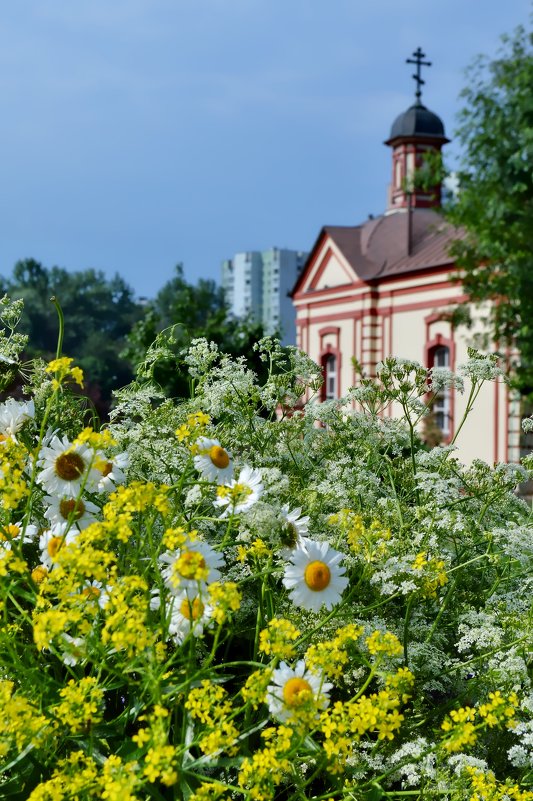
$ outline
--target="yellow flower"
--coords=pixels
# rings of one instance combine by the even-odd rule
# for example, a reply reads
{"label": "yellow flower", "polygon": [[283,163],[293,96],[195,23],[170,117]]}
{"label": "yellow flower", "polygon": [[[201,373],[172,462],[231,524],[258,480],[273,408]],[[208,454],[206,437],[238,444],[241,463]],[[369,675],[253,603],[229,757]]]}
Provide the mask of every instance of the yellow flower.
{"label": "yellow flower", "polygon": [[266,654],[277,658],[286,659],[291,659],[296,653],[294,646],[294,642],[300,635],[300,631],[288,620],[281,618],[273,618],[269,623],[267,628],[260,632],[259,646],[259,650]]}
{"label": "yellow flower", "polygon": [[393,633],[375,630],[365,641],[371,655],[378,655],[382,654],[391,657],[403,655],[403,648],[398,638]]}

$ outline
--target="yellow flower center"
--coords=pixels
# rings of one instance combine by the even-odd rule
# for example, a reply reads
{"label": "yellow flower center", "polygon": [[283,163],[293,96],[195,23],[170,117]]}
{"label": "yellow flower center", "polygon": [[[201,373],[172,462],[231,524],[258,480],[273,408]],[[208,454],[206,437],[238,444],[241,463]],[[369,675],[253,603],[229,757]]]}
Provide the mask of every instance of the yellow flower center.
{"label": "yellow flower center", "polygon": [[107,477],[112,471],[114,466],[113,463],[108,461],[105,464],[101,469],[101,470],[103,477]]}
{"label": "yellow flower center", "polygon": [[310,699],[312,697],[313,693],[311,686],[305,679],[298,677],[293,677],[286,682],[283,688],[283,698],[286,705],[291,708],[300,706]]}
{"label": "yellow flower center", "polygon": [[49,541],[47,545],[48,554],[52,558],[54,558],[62,546],[64,542],[64,537],[53,536]]}
{"label": "yellow flower center", "polygon": [[62,517],[66,520],[70,520],[77,521],[82,517],[85,511],[85,505],[81,500],[69,499],[62,499],[59,505],[59,510]]}
{"label": "yellow flower center", "polygon": [[82,594],[90,599],[97,599],[101,595],[101,591],[98,587],[91,585],[84,588],[83,587]]}
{"label": "yellow flower center", "polygon": [[20,528],[13,524],[8,524],[0,530],[0,540],[6,541],[10,541],[16,538],[20,533]]}
{"label": "yellow flower center", "polygon": [[188,620],[198,620],[204,614],[205,607],[200,598],[196,597],[192,602],[187,598],[183,599],[180,606],[180,613]]}
{"label": "yellow flower center", "polygon": [[222,469],[226,468],[229,464],[230,460],[227,452],[224,448],[215,445],[210,448],[208,455],[212,462],[217,468]]}
{"label": "yellow flower center", "polygon": [[79,454],[74,452],[69,452],[67,453],[62,453],[55,461],[55,472],[60,478],[66,481],[73,481],[78,479],[83,475],[85,468],[85,462]]}
{"label": "yellow flower center", "polygon": [[180,555],[176,567],[181,576],[187,579],[197,579],[199,575],[204,573],[206,569],[206,563],[204,558],[198,551],[187,551]]}
{"label": "yellow flower center", "polygon": [[305,569],[304,578],[306,584],[308,588],[314,591],[322,591],[330,585],[331,577],[331,573],[329,567],[323,562],[318,560],[309,563]]}
{"label": "yellow flower center", "polygon": [[48,570],[45,566],[39,565],[32,571],[31,576],[36,585],[42,583],[48,574]]}

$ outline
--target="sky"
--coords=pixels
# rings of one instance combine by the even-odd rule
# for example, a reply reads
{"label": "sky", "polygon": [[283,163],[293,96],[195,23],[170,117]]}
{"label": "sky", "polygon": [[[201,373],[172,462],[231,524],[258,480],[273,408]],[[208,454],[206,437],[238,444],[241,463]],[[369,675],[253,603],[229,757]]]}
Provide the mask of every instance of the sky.
{"label": "sky", "polygon": [[[415,85],[405,60],[420,45],[433,65],[425,71],[423,102],[443,119],[448,137],[453,134],[467,67],[477,54],[496,55],[501,35],[530,20],[531,0],[303,0],[16,0],[0,0],[0,274],[8,277],[16,260],[33,257],[47,267],[102,270],[109,278],[118,272],[139,296],[153,297],[182,261],[187,280],[194,283],[201,277],[220,281],[220,262],[237,252],[278,247],[309,251],[323,224],[352,225],[383,212],[391,169],[390,150],[383,145],[395,117],[413,103]],[[451,164],[458,150],[448,145]]]}

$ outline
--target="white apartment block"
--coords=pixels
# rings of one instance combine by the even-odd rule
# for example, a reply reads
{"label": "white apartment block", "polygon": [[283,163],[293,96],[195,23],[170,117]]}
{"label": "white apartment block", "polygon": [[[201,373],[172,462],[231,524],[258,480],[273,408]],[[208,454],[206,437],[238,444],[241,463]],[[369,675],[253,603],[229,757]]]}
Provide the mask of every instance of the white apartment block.
{"label": "white apartment block", "polygon": [[285,249],[272,248],[265,251],[253,251],[238,253],[231,259],[224,261],[222,265],[222,285],[227,303],[234,317],[250,317],[263,323],[266,335],[280,332],[282,345],[296,344],[295,311],[289,293],[294,286],[307,258],[307,253]]}

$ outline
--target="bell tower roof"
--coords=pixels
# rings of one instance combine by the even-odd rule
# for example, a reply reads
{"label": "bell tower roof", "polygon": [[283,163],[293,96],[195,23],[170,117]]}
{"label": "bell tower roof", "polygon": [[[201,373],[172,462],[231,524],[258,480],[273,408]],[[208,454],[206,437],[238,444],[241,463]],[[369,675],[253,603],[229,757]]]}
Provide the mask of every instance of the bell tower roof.
{"label": "bell tower roof", "polygon": [[392,125],[389,137],[385,144],[390,145],[394,145],[399,139],[423,139],[434,144],[444,144],[450,141],[445,135],[444,125],[440,117],[428,109],[418,101],[401,114],[397,116]]}

